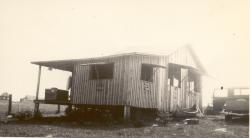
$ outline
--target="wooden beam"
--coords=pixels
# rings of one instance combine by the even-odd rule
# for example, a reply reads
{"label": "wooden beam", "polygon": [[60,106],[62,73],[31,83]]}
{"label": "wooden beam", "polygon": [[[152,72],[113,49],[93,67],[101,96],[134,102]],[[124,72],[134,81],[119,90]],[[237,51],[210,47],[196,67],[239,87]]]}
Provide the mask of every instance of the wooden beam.
{"label": "wooden beam", "polygon": [[[38,100],[39,96],[40,83],[41,75],[41,65],[39,65],[38,76],[37,86],[36,93],[36,100]],[[39,111],[39,103],[35,103],[34,112],[35,116]]]}
{"label": "wooden beam", "polygon": [[59,105],[57,104],[62,105],[71,105],[73,104],[69,102],[71,101],[53,101],[39,100],[34,100],[34,103],[43,104],[54,104]]}

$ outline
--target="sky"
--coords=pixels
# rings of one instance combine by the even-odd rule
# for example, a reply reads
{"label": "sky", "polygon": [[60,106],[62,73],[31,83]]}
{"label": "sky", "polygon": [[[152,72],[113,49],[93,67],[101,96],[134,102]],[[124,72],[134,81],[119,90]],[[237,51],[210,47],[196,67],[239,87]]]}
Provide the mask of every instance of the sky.
{"label": "sky", "polygon": [[[204,87],[203,94],[204,104],[208,103],[212,93],[213,89],[223,85],[224,87],[237,86],[250,86],[250,67],[249,63],[250,39],[250,1],[248,0],[178,0],[173,1],[165,0],[85,0],[0,0],[0,93],[5,92],[13,93],[13,99],[18,100],[26,95],[35,95],[36,88],[38,67],[29,63],[32,61],[66,59],[71,59],[93,57],[126,52],[142,52],[158,54],[166,54],[185,45],[191,45],[203,64],[207,71],[209,76],[204,77],[203,86]],[[44,67],[42,74],[40,92],[40,96],[43,97],[45,88],[56,87],[66,89],[66,81],[70,73],[57,70],[49,71]]]}

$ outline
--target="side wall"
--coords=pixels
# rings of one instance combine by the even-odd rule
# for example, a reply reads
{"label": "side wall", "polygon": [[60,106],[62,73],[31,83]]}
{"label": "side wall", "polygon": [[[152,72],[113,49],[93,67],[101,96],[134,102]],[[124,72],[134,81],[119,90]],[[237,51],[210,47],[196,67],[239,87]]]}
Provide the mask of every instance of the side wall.
{"label": "side wall", "polygon": [[127,74],[124,81],[125,83],[124,91],[126,91],[128,98],[127,96],[127,101],[128,105],[136,107],[145,108],[150,108],[167,109],[167,77],[168,73],[167,68],[158,67],[154,67],[153,72],[153,82],[149,82],[142,80],[141,79],[141,68],[142,64],[152,64],[152,66],[159,65],[166,67],[167,67],[168,63],[168,58],[163,56],[148,56],[134,55],[129,57],[129,60],[125,60],[127,65],[125,69],[125,74]]}

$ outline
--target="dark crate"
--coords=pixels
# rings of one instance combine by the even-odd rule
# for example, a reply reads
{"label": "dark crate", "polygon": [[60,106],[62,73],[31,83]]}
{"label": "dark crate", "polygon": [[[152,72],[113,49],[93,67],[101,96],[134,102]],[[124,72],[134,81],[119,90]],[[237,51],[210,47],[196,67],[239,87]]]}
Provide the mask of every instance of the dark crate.
{"label": "dark crate", "polygon": [[45,89],[45,101],[68,101],[68,91],[55,88],[50,88],[52,89]]}

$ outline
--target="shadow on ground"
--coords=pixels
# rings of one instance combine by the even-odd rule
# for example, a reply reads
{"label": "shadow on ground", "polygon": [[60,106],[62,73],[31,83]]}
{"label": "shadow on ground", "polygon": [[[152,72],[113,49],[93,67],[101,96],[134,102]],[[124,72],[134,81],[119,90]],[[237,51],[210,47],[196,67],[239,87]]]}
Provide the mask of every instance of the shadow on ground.
{"label": "shadow on ground", "polygon": [[225,121],[225,120],[224,116],[213,116],[211,117],[210,115],[210,118],[214,121],[222,122],[228,125],[240,125],[249,126],[249,117],[232,117],[234,118],[229,121]]}
{"label": "shadow on ground", "polygon": [[[38,119],[33,118],[28,120],[21,120],[10,122],[7,124],[20,125],[48,125],[56,127],[71,128],[87,128],[92,129],[94,128],[100,130],[108,130],[106,129],[112,130],[128,128],[135,128],[139,126],[135,126],[137,122],[130,121],[128,122],[117,120],[107,121],[109,122],[103,121],[82,121],[76,120],[72,121],[72,120],[66,117],[43,117]],[[145,123],[140,126],[140,127],[152,125],[152,123],[150,122],[145,122]]]}

